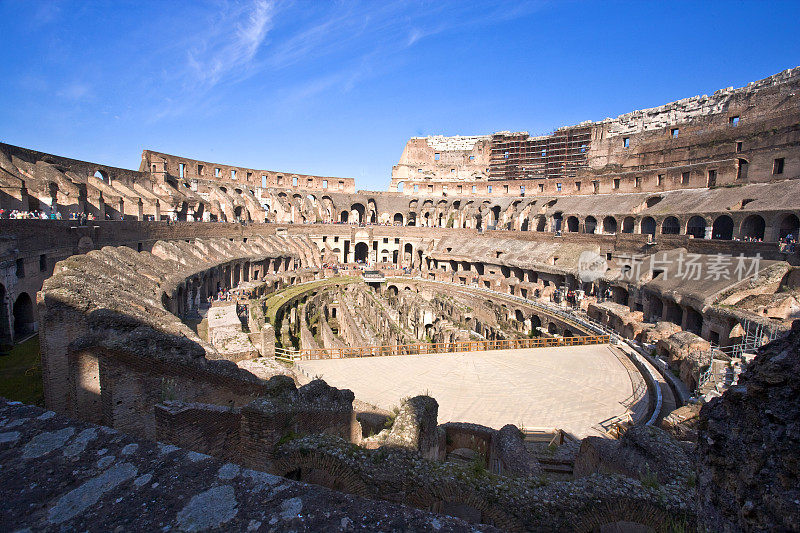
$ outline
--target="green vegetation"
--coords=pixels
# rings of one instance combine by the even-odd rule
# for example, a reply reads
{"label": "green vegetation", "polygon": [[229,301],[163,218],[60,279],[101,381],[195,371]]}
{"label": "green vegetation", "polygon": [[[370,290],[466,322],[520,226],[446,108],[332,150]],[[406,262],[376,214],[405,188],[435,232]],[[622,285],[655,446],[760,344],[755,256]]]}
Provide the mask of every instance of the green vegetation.
{"label": "green vegetation", "polygon": [[39,339],[38,335],[11,348],[9,354],[0,356],[0,396],[7,398],[7,399],[40,406],[44,406],[42,372]]}
{"label": "green vegetation", "polygon": [[649,464],[645,464],[645,472],[640,475],[640,481],[644,487],[652,489],[659,489],[660,485],[657,474],[650,469]]}
{"label": "green vegetation", "polygon": [[275,326],[276,332],[280,330],[276,321],[276,314],[281,307],[297,295],[310,291],[314,292],[322,288],[339,284],[343,285],[355,282],[358,278],[351,276],[345,277],[340,277],[328,278],[301,285],[290,287],[272,294],[264,303],[265,309],[265,314],[268,321]]}

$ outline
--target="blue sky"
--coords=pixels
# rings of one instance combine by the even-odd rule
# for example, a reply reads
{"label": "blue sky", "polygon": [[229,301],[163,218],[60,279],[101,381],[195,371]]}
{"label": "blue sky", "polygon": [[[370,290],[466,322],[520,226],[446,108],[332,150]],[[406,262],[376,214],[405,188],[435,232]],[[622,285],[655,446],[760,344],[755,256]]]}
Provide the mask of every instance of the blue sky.
{"label": "blue sky", "polygon": [[558,127],[593,120],[746,83],[800,64],[800,2],[591,2],[343,1],[197,0],[189,2],[0,0],[0,140],[52,153],[127,168],[138,168],[142,148],[148,148],[193,158],[257,168],[356,178],[361,189],[383,190],[408,138],[417,135],[485,134],[505,130],[545,133]]}

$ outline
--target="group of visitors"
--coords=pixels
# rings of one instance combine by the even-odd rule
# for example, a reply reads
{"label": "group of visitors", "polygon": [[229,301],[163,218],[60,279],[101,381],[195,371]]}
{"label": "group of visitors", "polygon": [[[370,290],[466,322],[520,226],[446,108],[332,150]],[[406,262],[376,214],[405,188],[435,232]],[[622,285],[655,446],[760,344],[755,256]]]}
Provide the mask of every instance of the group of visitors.
{"label": "group of visitors", "polygon": [[3,209],[0,209],[0,219],[18,219],[59,220],[62,218],[60,213],[57,212],[49,214],[43,211],[36,210],[32,211],[15,210],[7,211]]}
{"label": "group of visitors", "polygon": [[780,244],[780,251],[786,253],[795,253],[796,249],[797,241],[796,237],[792,234],[789,234],[785,237],[780,239],[779,246]]}
{"label": "group of visitors", "polygon": [[[15,219],[38,220],[63,220],[62,214],[58,211],[46,212],[42,210],[34,210],[28,211],[15,209],[11,210],[0,209],[0,219]],[[97,219],[94,215],[82,213],[70,213],[67,218],[69,220],[79,221],[84,224],[88,221]]]}

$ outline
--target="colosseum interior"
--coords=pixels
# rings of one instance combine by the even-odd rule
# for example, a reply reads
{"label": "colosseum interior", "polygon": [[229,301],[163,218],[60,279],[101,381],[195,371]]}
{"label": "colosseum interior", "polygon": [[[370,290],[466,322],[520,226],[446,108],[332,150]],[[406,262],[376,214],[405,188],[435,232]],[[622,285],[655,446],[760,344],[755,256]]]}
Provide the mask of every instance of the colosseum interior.
{"label": "colosseum interior", "polygon": [[186,528],[344,530],[686,531],[795,530],[800,522],[798,405],[800,285],[800,66],[749,84],[555,131],[545,137],[506,131],[471,137],[412,137],[406,144],[386,192],[357,190],[353,179],[246,168],[145,150],[136,171],[0,144],[0,208],[7,213],[42,211],[49,220],[0,219],[0,342],[7,347],[39,335],[45,410],[11,401],[0,404],[0,474],[6,506],[0,524],[28,524],[35,530],[92,530],[103,516],[109,528]]}

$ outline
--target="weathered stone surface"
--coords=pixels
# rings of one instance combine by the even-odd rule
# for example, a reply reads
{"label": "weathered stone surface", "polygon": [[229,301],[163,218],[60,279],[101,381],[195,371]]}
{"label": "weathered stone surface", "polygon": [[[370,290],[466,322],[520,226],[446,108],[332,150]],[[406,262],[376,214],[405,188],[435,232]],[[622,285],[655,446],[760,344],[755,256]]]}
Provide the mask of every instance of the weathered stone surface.
{"label": "weathered stone surface", "polygon": [[698,402],[685,405],[673,411],[661,420],[661,428],[678,440],[696,442],[697,440],[697,427],[699,420],[699,414],[703,404]]}
{"label": "weathered stone surface", "polygon": [[709,529],[729,531],[796,531],[800,525],[800,378],[800,321],[795,321],[789,336],[765,346],[739,379],[738,385],[731,388],[721,397],[712,400],[701,409],[698,441],[700,461],[698,468],[699,490],[703,519]]}
{"label": "weathered stone surface", "polygon": [[393,424],[385,443],[388,446],[397,446],[419,451],[424,457],[431,458],[439,457],[439,441],[437,430],[438,402],[429,396],[416,396],[403,402]]}
{"label": "weathered stone surface", "polygon": [[573,482],[546,482],[539,477],[499,476],[491,474],[477,462],[462,464],[433,461],[422,458],[418,453],[404,448],[383,447],[376,450],[367,450],[332,437],[303,437],[289,441],[278,448],[272,470],[279,475],[299,476],[301,480],[335,488],[347,492],[397,502],[405,502],[418,507],[439,509],[443,513],[512,530],[549,531],[586,531],[620,521],[629,521],[657,529],[670,522],[690,529],[695,523],[693,492],[683,483],[672,483],[659,486],[645,486],[641,481],[618,475],[592,475]]}
{"label": "weathered stone surface", "polygon": [[679,443],[663,430],[649,426],[634,426],[627,430],[619,442],[598,437],[587,437],[582,441],[580,450],[575,461],[574,473],[576,478],[587,476],[596,473],[617,473],[635,479],[666,485],[674,484],[685,485],[687,490],[693,490],[695,483],[695,475],[693,462]]}
{"label": "weathered stone surface", "polygon": [[[59,416],[41,419],[42,409],[0,400],[0,435],[15,434],[0,440],[0,530],[69,531],[152,531],[156,530],[299,531],[476,531],[475,527],[459,520],[385,502],[370,500],[292,481],[261,472],[244,469],[174,447],[136,439],[113,430],[72,421]],[[31,448],[36,450],[35,456],[25,455]],[[480,526],[478,530],[491,531],[492,527]],[[109,458],[99,465],[98,458]],[[5,431],[11,425],[15,431]]]}

